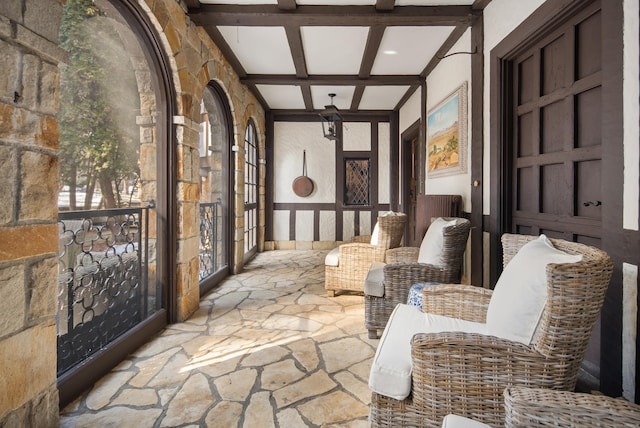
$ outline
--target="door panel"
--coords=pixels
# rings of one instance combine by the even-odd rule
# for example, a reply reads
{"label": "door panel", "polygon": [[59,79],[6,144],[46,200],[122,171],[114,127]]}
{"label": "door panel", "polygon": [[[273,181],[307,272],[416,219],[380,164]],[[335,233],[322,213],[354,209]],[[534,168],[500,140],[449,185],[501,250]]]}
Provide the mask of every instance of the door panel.
{"label": "door panel", "polygon": [[[557,30],[526,50],[512,62],[513,146],[511,150],[512,175],[511,232],[535,235],[543,233],[550,237],[574,241],[597,247],[601,247],[602,225],[601,185],[602,171],[602,93],[601,13],[598,7],[592,7],[582,10]],[[599,378],[600,356],[600,328],[596,325],[583,368],[595,378]]]}
{"label": "door panel", "polygon": [[512,213],[512,230],[522,232],[526,230],[535,234],[544,232],[571,240],[586,236],[598,243],[601,235],[601,193],[600,189],[601,167],[601,103],[600,42],[600,12],[594,13],[586,13],[567,24],[520,56],[513,64],[514,82],[514,148],[513,153],[514,201]]}

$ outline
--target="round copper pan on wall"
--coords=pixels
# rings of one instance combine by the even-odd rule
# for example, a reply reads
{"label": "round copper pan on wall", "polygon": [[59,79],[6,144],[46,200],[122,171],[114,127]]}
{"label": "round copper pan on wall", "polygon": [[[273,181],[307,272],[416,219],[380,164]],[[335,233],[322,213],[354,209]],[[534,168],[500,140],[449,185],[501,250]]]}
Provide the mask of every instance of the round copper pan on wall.
{"label": "round copper pan on wall", "polygon": [[309,177],[305,176],[300,176],[294,179],[292,187],[295,194],[300,197],[307,197],[313,192],[314,188],[314,183]]}
{"label": "round copper pan on wall", "polygon": [[313,192],[314,188],[314,184],[312,180],[307,176],[306,157],[306,149],[303,152],[303,175],[298,177],[294,179],[292,187],[295,194],[300,197],[307,197]]}

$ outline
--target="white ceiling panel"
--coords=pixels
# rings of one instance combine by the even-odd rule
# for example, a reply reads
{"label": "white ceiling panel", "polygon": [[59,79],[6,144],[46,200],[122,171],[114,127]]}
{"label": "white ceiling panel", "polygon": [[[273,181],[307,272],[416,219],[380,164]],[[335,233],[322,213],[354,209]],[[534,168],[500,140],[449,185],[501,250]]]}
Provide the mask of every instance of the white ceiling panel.
{"label": "white ceiling panel", "polygon": [[292,85],[256,85],[258,90],[265,100],[271,109],[304,109],[305,107],[303,98],[299,87]]}
{"label": "white ceiling panel", "polygon": [[434,27],[424,26],[422,27],[388,27],[383,36],[379,50],[372,68],[372,75],[415,75],[421,73],[442,44],[456,27]]}
{"label": "white ceiling panel", "polygon": [[393,110],[402,97],[410,87],[408,86],[368,86],[364,91],[359,108],[361,110]]}
{"label": "white ceiling panel", "polygon": [[251,27],[219,26],[218,29],[248,74],[295,74],[295,69],[284,27]]}
{"label": "white ceiling panel", "polygon": [[312,74],[358,74],[368,34],[368,27],[308,27],[301,27],[301,32],[304,48],[304,52],[307,63],[307,73]]}
{"label": "white ceiling panel", "polygon": [[333,104],[340,110],[347,110],[350,108],[353,95],[355,91],[355,86],[310,86],[313,102],[313,108],[317,110],[322,110],[327,105],[332,101],[328,95],[330,93],[335,93],[336,95],[333,100]]}

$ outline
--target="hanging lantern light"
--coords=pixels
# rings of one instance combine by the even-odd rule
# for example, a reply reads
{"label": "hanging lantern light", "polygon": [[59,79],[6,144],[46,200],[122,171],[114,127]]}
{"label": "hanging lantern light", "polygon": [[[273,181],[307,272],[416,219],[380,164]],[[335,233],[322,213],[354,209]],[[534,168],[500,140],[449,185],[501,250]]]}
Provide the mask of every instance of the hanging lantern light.
{"label": "hanging lantern light", "polygon": [[323,129],[324,137],[330,140],[337,140],[337,129],[338,123],[342,120],[342,116],[340,115],[339,111],[335,105],[333,105],[333,98],[337,95],[333,93],[330,93],[329,96],[331,100],[329,105],[326,105],[324,110],[319,114],[322,119],[322,125]]}

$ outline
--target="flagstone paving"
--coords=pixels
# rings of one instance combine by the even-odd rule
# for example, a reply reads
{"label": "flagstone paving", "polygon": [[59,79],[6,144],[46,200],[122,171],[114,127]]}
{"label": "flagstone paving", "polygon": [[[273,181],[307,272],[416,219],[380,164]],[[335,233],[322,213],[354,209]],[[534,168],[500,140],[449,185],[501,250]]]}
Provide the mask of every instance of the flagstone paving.
{"label": "flagstone paving", "polygon": [[119,365],[87,392],[61,412],[61,427],[243,427],[346,427],[353,428],[366,427],[370,394],[367,383],[370,366],[378,341],[369,339],[364,324],[364,300],[361,295],[343,294],[329,299],[324,288],[324,251],[271,251],[258,254],[242,273],[228,278],[201,300],[200,308],[188,321],[171,325]]}

